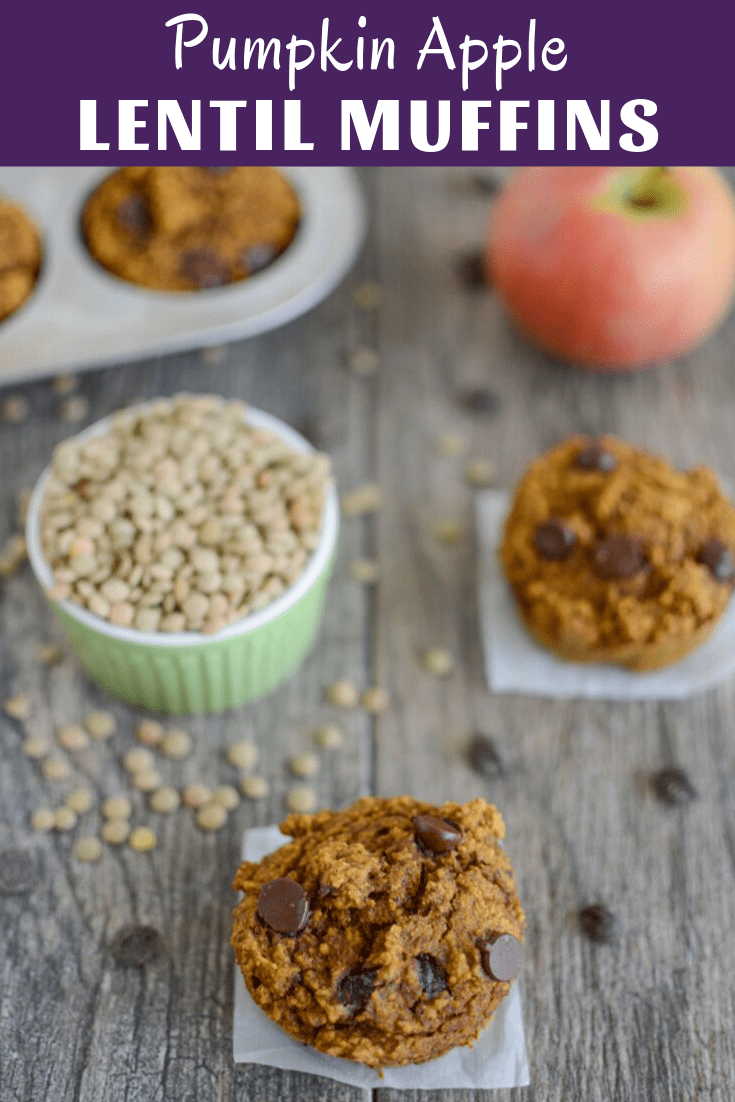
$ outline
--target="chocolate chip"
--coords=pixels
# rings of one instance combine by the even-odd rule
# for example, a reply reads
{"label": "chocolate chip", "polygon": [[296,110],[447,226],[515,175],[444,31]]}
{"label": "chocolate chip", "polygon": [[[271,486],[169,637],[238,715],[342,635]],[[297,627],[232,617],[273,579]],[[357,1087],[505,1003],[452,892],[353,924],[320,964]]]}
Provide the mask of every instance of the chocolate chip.
{"label": "chocolate chip", "polygon": [[470,389],[462,393],[458,397],[458,403],[470,412],[485,414],[493,414],[497,412],[500,407],[500,401],[498,395],[488,388],[479,387]]}
{"label": "chocolate chip", "polygon": [[456,848],[462,840],[462,831],[454,824],[446,820],[430,815],[419,815],[414,818],[413,822],[417,838],[427,850],[437,855],[446,853]]}
{"label": "chocolate chip", "polygon": [[33,890],[38,883],[39,875],[38,867],[35,858],[30,851],[17,848],[8,848],[0,851],[0,891],[6,894],[24,894]]}
{"label": "chocolate chip", "polygon": [[607,473],[613,470],[617,464],[616,457],[610,452],[603,448],[599,441],[591,441],[588,445],[582,448],[578,453],[575,460],[575,466],[579,469],[586,471],[595,471]]}
{"label": "chocolate chip", "polygon": [[145,199],[141,194],[133,193],[121,202],[116,209],[115,216],[120,227],[137,239],[143,239],[149,236],[152,229],[152,219]]}
{"label": "chocolate chip", "polygon": [[356,968],[342,976],[337,986],[337,995],[340,1002],[353,1013],[363,1010],[367,1005],[374,989],[377,970],[373,969],[364,970],[360,968]]}
{"label": "chocolate chip", "polygon": [[686,772],[678,767],[667,767],[652,775],[651,782],[656,797],[663,802],[672,805],[683,805],[696,799],[698,794]]}
{"label": "chocolate chip", "polygon": [[269,265],[275,259],[278,254],[277,250],[272,244],[266,243],[251,246],[243,251],[241,255],[242,261],[249,273],[253,274]]}
{"label": "chocolate chip", "polygon": [[428,999],[434,999],[447,988],[447,975],[441,964],[431,954],[419,954],[416,958],[416,967],[420,986]]}
{"label": "chocolate chip", "polygon": [[257,904],[257,912],[260,918],[272,929],[279,933],[290,935],[295,935],[302,931],[308,922],[309,914],[309,906],[306,892],[297,882],[289,878],[278,878],[265,883],[260,891]]}
{"label": "chocolate chip", "polygon": [[504,764],[491,738],[481,734],[477,734],[472,737],[468,750],[468,757],[471,767],[479,774],[489,779],[496,779],[504,774]]}
{"label": "chocolate chip", "polygon": [[483,253],[479,251],[462,256],[457,264],[457,275],[466,289],[473,292],[485,290],[490,284],[489,274]]}
{"label": "chocolate chip", "polygon": [[598,543],[594,552],[594,562],[595,570],[599,577],[605,580],[613,580],[631,577],[646,566],[646,560],[641,541],[637,536],[621,534],[607,537]]}
{"label": "chocolate chip", "polygon": [[564,522],[556,518],[551,519],[538,525],[534,534],[534,546],[541,557],[549,561],[564,560],[571,554],[576,542],[576,534],[572,528]]}
{"label": "chocolate chip", "polygon": [[719,581],[732,581],[735,577],[735,559],[729,547],[720,540],[714,537],[707,540],[701,547],[697,556],[697,561],[707,567],[712,575]]}
{"label": "chocolate chip", "polygon": [[125,928],[117,934],[110,947],[111,954],[116,963],[122,966],[135,966],[140,968],[156,959],[165,951],[164,943],[158,931],[153,927],[145,925]]}
{"label": "chocolate chip", "polygon": [[194,249],[183,254],[180,266],[181,274],[194,283],[201,289],[216,287],[231,282],[231,274],[229,266],[225,260],[211,249],[207,248]]}
{"label": "chocolate chip", "polygon": [[604,904],[597,902],[582,908],[579,913],[579,921],[582,930],[589,939],[597,942],[610,944],[616,940],[619,932],[619,924],[617,918]]}
{"label": "chocolate chip", "polygon": [[522,944],[511,934],[498,934],[483,944],[481,956],[482,965],[486,973],[493,979],[500,982],[508,982],[516,976],[520,968],[522,959]]}

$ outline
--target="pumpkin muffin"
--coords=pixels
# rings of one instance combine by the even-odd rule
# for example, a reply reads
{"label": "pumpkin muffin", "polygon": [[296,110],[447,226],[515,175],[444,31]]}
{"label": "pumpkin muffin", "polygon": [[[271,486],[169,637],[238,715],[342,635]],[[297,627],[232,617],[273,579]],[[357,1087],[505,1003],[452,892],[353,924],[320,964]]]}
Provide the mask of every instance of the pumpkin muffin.
{"label": "pumpkin muffin", "polygon": [[185,292],[217,287],[246,279],[274,261],[292,241],[297,229],[300,213],[299,199],[280,171],[269,167],[206,168],[208,167],[124,167],[105,179],[88,200],[83,213],[83,233],[90,253],[104,268],[127,281],[158,290]]}
{"label": "pumpkin muffin", "polygon": [[636,671],[652,671],[680,660],[707,639],[727,607],[735,580],[735,507],[720,489],[715,473],[702,465],[680,472],[663,460],[610,435],[595,439],[575,435],[534,461],[518,486],[506,524],[500,556],[523,622],[536,640],[563,659],[576,662],[614,663]]}
{"label": "pumpkin muffin", "polygon": [[488,1023],[520,966],[524,919],[510,864],[500,843],[505,831],[500,813],[480,798],[464,805],[447,803],[438,808],[405,796],[391,799],[363,798],[346,811],[288,816],[280,829],[293,840],[258,863],[243,862],[233,884],[245,895],[235,910],[231,945],[253,1000],[292,1037],[323,1052],[378,1068],[424,1062],[472,1041]]}
{"label": "pumpkin muffin", "polygon": [[21,207],[0,197],[0,321],[4,320],[21,306],[31,294],[37,280],[41,265],[41,248],[38,234],[33,224]]}

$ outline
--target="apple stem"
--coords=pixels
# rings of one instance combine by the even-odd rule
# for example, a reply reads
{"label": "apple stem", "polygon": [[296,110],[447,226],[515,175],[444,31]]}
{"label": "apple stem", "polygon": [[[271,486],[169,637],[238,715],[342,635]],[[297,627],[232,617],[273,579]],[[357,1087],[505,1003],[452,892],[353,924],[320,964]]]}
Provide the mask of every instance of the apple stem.
{"label": "apple stem", "polygon": [[632,206],[641,209],[657,207],[661,199],[656,186],[665,175],[671,170],[667,167],[653,167],[644,171],[636,186],[629,196],[629,201]]}

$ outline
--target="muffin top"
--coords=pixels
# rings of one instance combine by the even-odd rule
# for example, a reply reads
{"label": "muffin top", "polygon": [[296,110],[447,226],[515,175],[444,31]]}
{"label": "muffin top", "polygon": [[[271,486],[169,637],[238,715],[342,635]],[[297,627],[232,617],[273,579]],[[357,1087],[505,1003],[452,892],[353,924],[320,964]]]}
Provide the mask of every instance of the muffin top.
{"label": "muffin top", "polygon": [[0,322],[19,307],[31,293],[37,279],[41,263],[41,251],[38,233],[30,220],[21,207],[0,197]]}
{"label": "muffin top", "polygon": [[219,168],[169,166],[165,167],[125,167],[105,179],[89,199],[83,212],[83,229],[89,250],[100,264],[123,279],[150,288],[173,291],[191,291],[215,287],[245,279],[270,263],[289,245],[296,231],[300,214],[299,200],[280,171],[266,166]]}
{"label": "muffin top", "polygon": [[506,574],[527,624],[543,639],[593,649],[687,638],[718,619],[729,601],[735,576],[735,508],[722,492],[713,471],[701,465],[682,473],[663,460],[610,435],[595,439],[575,435],[533,462],[517,489],[507,522],[500,554]]}
{"label": "muffin top", "polygon": [[475,1038],[507,992],[519,966],[524,919],[511,867],[500,843],[505,828],[499,812],[480,798],[463,806],[451,802],[438,807],[405,796],[389,799],[365,797],[345,811],[289,816],[280,829],[293,840],[258,863],[243,862],[233,884],[245,894],[235,910],[231,944],[254,1002],[298,1040],[324,1052],[376,1067],[424,1062]]}

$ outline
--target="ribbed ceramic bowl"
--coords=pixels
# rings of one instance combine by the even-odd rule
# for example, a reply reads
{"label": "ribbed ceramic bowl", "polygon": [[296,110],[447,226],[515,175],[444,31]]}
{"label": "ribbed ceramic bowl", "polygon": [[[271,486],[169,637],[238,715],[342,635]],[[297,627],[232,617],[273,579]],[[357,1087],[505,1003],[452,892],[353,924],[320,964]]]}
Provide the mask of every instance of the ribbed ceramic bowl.
{"label": "ribbed ceramic bowl", "polygon": [[[336,491],[332,485],[327,493],[320,541],[299,578],[268,606],[247,616],[214,636],[194,632],[148,633],[111,624],[70,600],[50,602],[81,664],[99,685],[114,695],[153,712],[177,715],[215,713],[242,706],[267,694],[297,670],[311,648],[321,623],[327,583],[332,567],[337,542],[339,512]],[[40,535],[40,508],[50,469],[45,469],[34,489],[29,508],[26,529],[29,559],[36,578],[44,592],[53,584],[52,573],[42,554]],[[248,409],[246,418],[249,424],[270,430],[301,453],[315,450],[303,437],[285,423],[261,411]],[[79,434],[82,439],[102,434],[110,425],[109,417]]]}

